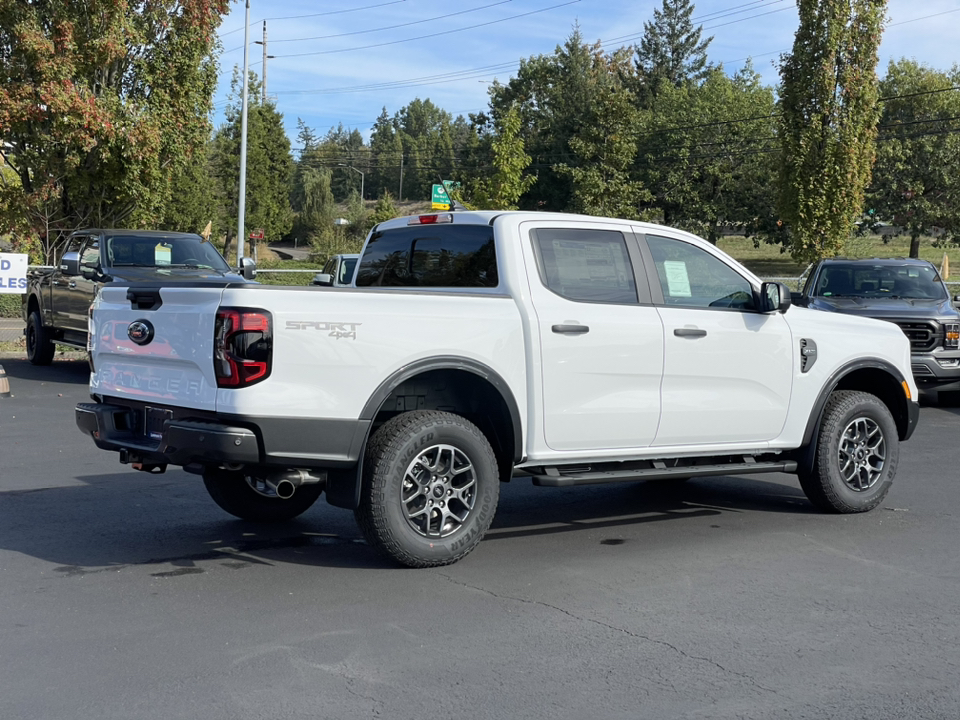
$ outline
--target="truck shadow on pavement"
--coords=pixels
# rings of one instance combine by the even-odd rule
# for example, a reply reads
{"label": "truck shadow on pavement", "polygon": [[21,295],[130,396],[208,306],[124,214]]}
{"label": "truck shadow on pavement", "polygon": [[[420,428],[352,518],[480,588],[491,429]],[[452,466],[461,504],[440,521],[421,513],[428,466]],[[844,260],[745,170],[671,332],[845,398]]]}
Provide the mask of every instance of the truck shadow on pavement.
{"label": "truck shadow on pavement", "polygon": [[[198,478],[178,471],[153,477],[133,472],[77,477],[85,485],[0,493],[0,549],[30,556],[53,564],[55,575],[74,577],[111,571],[136,570],[152,577],[174,577],[219,569],[236,570],[267,565],[291,564],[360,569],[396,569],[395,565],[381,558],[361,537],[351,512],[330,506],[322,499],[300,518],[281,525],[261,525],[230,518],[212,503]],[[745,478],[705,478],[686,482],[652,482],[557,490],[532,487],[520,478],[503,487],[497,517],[478,553],[488,542],[564,534],[564,543],[594,544],[597,531],[633,536],[661,532],[653,528],[668,520],[688,531],[717,526],[720,517],[735,517],[742,532],[761,534],[770,530],[772,514],[819,515],[796,488],[756,476]],[[624,541],[613,539],[600,544],[616,544]]]}
{"label": "truck shadow on pavement", "polygon": [[0,359],[0,363],[3,367],[7,376],[12,379],[54,383],[86,385],[90,382],[90,367],[86,359],[78,358],[72,356],[68,359],[56,359],[49,366],[35,366],[24,358],[8,358]]}

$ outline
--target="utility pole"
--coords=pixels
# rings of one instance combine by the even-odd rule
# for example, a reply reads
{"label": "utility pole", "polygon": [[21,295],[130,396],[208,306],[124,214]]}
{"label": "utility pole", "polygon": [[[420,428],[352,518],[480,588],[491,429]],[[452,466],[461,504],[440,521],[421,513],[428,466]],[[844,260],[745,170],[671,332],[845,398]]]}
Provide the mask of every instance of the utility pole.
{"label": "utility pole", "polygon": [[265,106],[267,95],[267,61],[268,57],[267,50],[267,21],[263,20],[263,38],[262,42],[263,50],[263,57],[262,64],[263,68],[262,89],[262,102]]}
{"label": "utility pole", "polygon": [[403,165],[404,159],[403,152],[401,152],[400,161],[400,171],[399,184],[398,201],[402,201],[402,195],[403,173]]}
{"label": "utility pole", "polygon": [[263,48],[262,73],[262,84],[261,101],[264,106],[266,104],[267,96],[267,60],[276,57],[267,54],[267,23],[265,19],[263,22],[263,37],[262,41],[254,41],[254,44],[261,44]]}
{"label": "utility pole", "polygon": [[250,0],[246,0],[244,44],[243,90],[242,99],[240,167],[238,202],[237,265],[239,269],[244,255],[245,199],[246,187],[247,133],[248,80],[249,72],[249,28]]}

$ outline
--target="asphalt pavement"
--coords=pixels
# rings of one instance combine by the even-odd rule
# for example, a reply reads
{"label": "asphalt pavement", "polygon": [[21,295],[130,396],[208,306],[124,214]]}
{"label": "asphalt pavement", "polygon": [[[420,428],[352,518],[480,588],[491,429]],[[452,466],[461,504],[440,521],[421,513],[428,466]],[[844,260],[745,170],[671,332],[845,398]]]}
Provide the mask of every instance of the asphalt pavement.
{"label": "asphalt pavement", "polygon": [[58,361],[46,369],[5,358],[12,396],[0,399],[0,718],[43,720],[410,718],[740,718],[940,719],[960,717],[960,569],[957,471],[960,410],[925,406],[915,438],[902,446],[898,478],[882,507],[865,515],[835,516],[816,513],[790,475],[766,475],[562,489],[535,488],[520,478],[503,487],[495,526],[475,551],[457,565],[431,570],[399,569],[383,561],[363,542],[350,513],[321,502],[294,523],[266,527],[232,519],[212,504],[198,477],[176,470],[149,476],[118,464],[116,455],[99,451],[74,426],[73,406],[87,398],[88,369],[83,361]]}

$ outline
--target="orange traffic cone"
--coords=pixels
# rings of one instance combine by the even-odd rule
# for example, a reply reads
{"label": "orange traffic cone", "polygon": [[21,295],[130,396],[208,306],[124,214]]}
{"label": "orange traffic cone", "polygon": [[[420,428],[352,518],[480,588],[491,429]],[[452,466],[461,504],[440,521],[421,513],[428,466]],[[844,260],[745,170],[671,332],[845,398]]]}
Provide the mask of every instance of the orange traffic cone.
{"label": "orange traffic cone", "polygon": [[9,382],[6,375],[2,365],[0,365],[0,397],[11,397]]}

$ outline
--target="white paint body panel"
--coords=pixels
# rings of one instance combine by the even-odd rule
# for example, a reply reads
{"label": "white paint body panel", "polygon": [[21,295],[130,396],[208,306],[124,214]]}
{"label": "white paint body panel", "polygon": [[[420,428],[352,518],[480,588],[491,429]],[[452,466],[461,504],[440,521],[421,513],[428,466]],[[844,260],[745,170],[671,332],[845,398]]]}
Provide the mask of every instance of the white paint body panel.
{"label": "white paint body panel", "polygon": [[[682,238],[719,257],[759,288],[760,280],[704,241],[683,232],[637,223],[554,213],[470,213],[475,222],[493,222],[500,278],[497,292],[438,292],[398,289],[251,286],[231,288],[163,288],[163,306],[155,311],[132,311],[124,287],[106,287],[94,305],[92,393],[246,416],[356,420],[381,383],[413,362],[440,357],[466,358],[494,370],[511,390],[520,414],[524,465],[760,452],[798,448],[816,400],[834,372],[852,360],[878,359],[898,368],[916,397],[910,366],[910,345],[898,327],[889,323],[793,307],[785,315],[572,302],[548,291],[540,280],[527,224],[549,227],[593,227]],[[240,390],[218,389],[213,372],[213,339],[216,310],[220,305],[262,308],[272,313],[274,341],[271,374],[264,382]],[[143,316],[155,324],[157,341],[142,348],[122,338],[129,323]],[[819,357],[809,373],[801,373],[797,355],[800,337],[816,341]],[[673,336],[673,329],[688,324],[708,330],[706,338],[692,340]],[[554,334],[552,324],[589,324],[591,332],[578,336]],[[407,224],[403,217],[384,225]]]}
{"label": "white paint body panel", "polygon": [[[247,415],[285,417],[321,417],[331,419],[357,419],[366,403],[382,383],[395,372],[416,361],[441,356],[473,359],[491,368],[508,382],[521,404],[524,397],[524,348],[517,305],[510,298],[428,293],[404,290],[381,291],[317,288],[250,288],[224,290],[223,305],[266,307],[272,313],[274,327],[273,366],[268,380],[244,389],[220,389],[217,399],[217,412]],[[335,336],[329,326],[352,327],[357,337]]]}
{"label": "white paint body panel", "polygon": [[[128,287],[105,286],[94,302],[93,325],[90,329],[90,344],[95,370],[91,374],[91,393],[148,402],[154,402],[211,411],[216,409],[217,386],[212,362],[215,316],[220,303],[222,288],[169,287],[161,289],[162,305],[158,310],[149,311],[132,309],[126,297]],[[126,336],[129,323],[139,319],[148,319],[155,329],[154,340],[141,348]]]}

